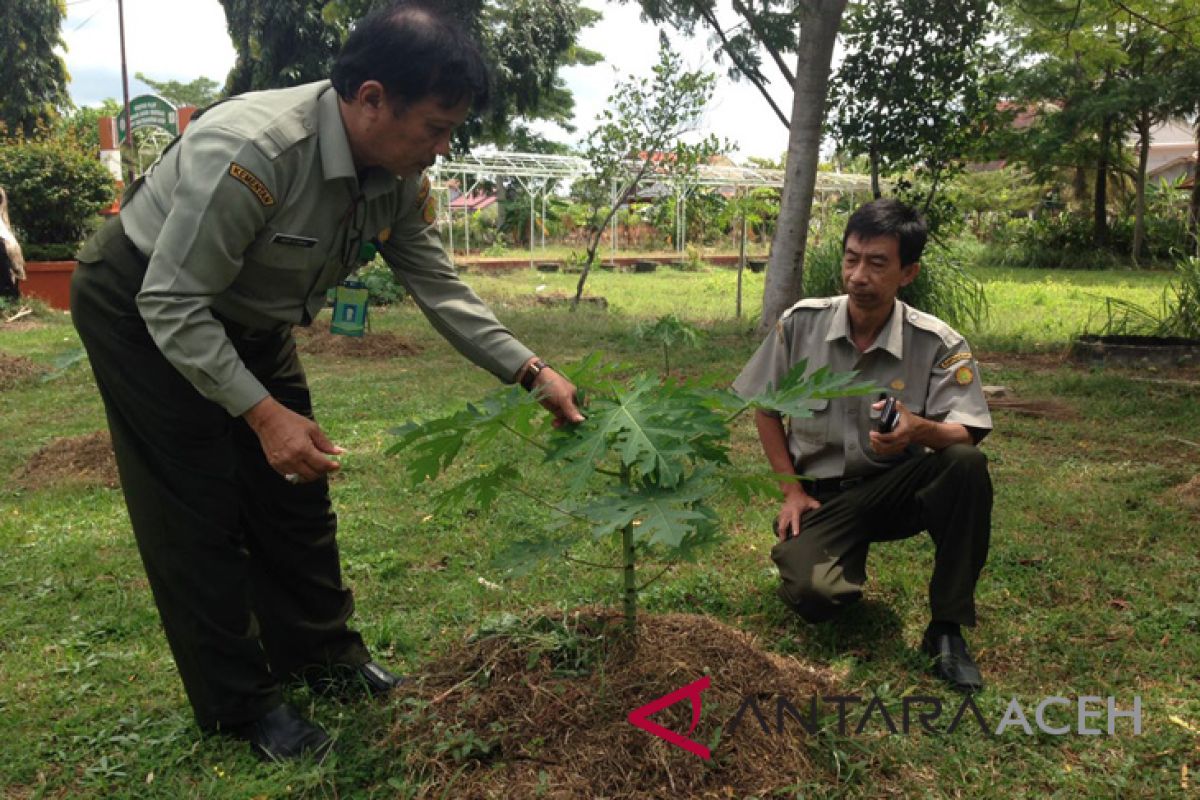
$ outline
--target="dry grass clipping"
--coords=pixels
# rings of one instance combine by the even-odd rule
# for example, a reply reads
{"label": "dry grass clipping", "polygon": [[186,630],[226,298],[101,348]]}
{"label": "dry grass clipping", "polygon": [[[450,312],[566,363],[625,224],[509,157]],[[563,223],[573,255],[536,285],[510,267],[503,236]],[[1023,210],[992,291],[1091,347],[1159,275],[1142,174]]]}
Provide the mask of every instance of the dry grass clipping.
{"label": "dry grass clipping", "polygon": [[84,435],[56,439],[40,449],[15,473],[14,478],[17,485],[25,489],[35,490],[66,483],[113,488],[119,487],[119,477],[109,434],[105,430]]}
{"label": "dry grass clipping", "polygon": [[[636,645],[618,633],[620,616],[585,609],[562,620],[563,626],[599,642],[597,660],[587,674],[564,676],[562,658],[517,636],[495,635],[460,644],[432,665],[426,678],[397,693],[402,712],[386,745],[399,751],[398,768],[423,783],[421,797],[489,798],[538,797],[554,798],[741,797],[765,794],[824,772],[811,759],[809,739],[795,722],[782,735],[767,736],[748,711],[732,737],[726,729],[746,695],[757,694],[763,715],[774,725],[775,695],[782,694],[803,712],[809,697],[835,694],[831,673],[761,649],[752,636],[702,615],[641,615]],[[702,719],[690,735],[690,703],[685,700],[653,716],[652,720],[711,748],[714,758],[707,762],[628,723],[627,713],[708,674],[713,684],[704,693]]]}
{"label": "dry grass clipping", "polygon": [[11,355],[0,352],[0,391],[4,391],[32,381],[48,372],[47,368],[25,357]]}

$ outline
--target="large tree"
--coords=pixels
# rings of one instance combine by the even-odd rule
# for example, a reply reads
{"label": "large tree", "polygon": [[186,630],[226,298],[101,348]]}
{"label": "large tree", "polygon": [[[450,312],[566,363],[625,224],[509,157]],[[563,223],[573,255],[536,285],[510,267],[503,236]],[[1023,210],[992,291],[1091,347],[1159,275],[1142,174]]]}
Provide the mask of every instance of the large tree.
{"label": "large tree", "polygon": [[[459,130],[457,146],[465,149],[468,140],[486,140],[502,146],[548,147],[529,125],[531,120],[546,119],[569,130],[574,108],[572,95],[557,73],[564,66],[596,63],[602,56],[576,45],[579,32],[600,17],[576,0],[444,0],[443,9],[461,19],[478,37],[492,72],[492,102],[486,114],[473,116]],[[239,59],[226,84],[227,93],[293,85],[326,77],[337,51],[354,22],[373,9],[388,4],[382,0],[221,0]]]}
{"label": "large tree", "polygon": [[61,34],[61,25],[66,16],[66,0],[5,0],[3,13],[0,13],[0,88],[0,125],[8,135],[19,134],[27,137],[53,122],[60,112],[72,106],[66,86],[69,78],[65,64],[56,49],[66,49]]}
{"label": "large tree", "polygon": [[847,18],[842,42],[846,52],[832,83],[831,129],[840,149],[847,155],[868,157],[874,197],[883,196],[879,177],[919,169],[924,192],[913,192],[911,198],[929,214],[940,185],[961,169],[966,157],[981,152],[983,135],[1000,127],[995,112],[1000,86],[991,78],[999,73],[1002,60],[996,38],[987,39],[994,12],[992,0],[869,0],[855,6]]}

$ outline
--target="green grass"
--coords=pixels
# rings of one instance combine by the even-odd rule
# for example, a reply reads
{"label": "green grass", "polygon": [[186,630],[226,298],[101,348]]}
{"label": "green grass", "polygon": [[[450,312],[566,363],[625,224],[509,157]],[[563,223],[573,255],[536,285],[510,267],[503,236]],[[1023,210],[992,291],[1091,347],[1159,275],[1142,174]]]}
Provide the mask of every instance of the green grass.
{"label": "green grass", "polygon": [[[1195,475],[1200,411],[1195,386],[1144,382],[1138,373],[1070,368],[1035,369],[998,351],[1063,348],[1091,311],[1090,294],[1157,295],[1166,276],[1131,273],[983,272],[993,302],[990,328],[971,334],[994,367],[987,376],[1022,398],[1055,399],[1072,413],[1054,421],[997,410],[997,429],[985,443],[997,489],[992,552],[978,595],[981,623],[970,638],[989,684],[978,705],[994,726],[1012,696],[1030,708],[1047,695],[1113,695],[1124,706],[1142,697],[1144,734],[1107,737],[1008,734],[987,740],[972,729],[952,736],[837,736],[812,739],[814,758],[826,771],[804,797],[1180,797],[1181,766],[1200,774],[1200,584],[1200,526],[1167,492]],[[0,790],[4,797],[397,797],[421,789],[386,736],[398,708],[294,698],[338,737],[337,756],[323,766],[260,766],[239,743],[199,737],[170,660],[117,490],[64,486],[24,492],[8,482],[0,491]],[[486,517],[464,507],[435,514],[431,487],[407,488],[396,459],[383,456],[392,426],[486,393],[495,381],[457,356],[409,305],[375,315],[377,329],[401,333],[424,347],[421,357],[363,363],[307,358],[318,416],[333,439],[351,450],[333,485],[346,578],[357,594],[356,624],[380,660],[413,672],[493,614],[617,601],[615,580],[579,565],[556,564],[507,583],[488,566],[501,541],[547,519],[518,500],[504,500]],[[864,613],[841,624],[808,628],[789,615],[774,598],[769,502],[747,507],[725,497],[717,503],[730,539],[695,565],[682,566],[646,593],[647,610],[707,613],[756,634],[764,647],[839,669],[844,693],[895,699],[907,693],[953,698],[924,674],[912,650],[924,624],[931,545],[924,537],[874,548]],[[680,370],[733,376],[752,351],[762,277],[747,275],[747,317],[733,321],[732,271],[690,274],[661,270],[651,275],[597,273],[588,289],[611,300],[609,313],[533,309],[528,299],[539,284],[565,292],[573,277],[522,272],[504,277],[468,276],[511,328],[552,362],[568,363],[597,349],[641,369],[658,369],[662,353],[631,335],[634,321],[674,312],[705,330],[701,347],[671,354]],[[104,414],[84,363],[55,380],[0,392],[0,453],[11,470],[56,437],[100,429]],[[49,363],[79,345],[65,317],[43,315],[44,328],[0,333],[0,351]],[[509,448],[494,455],[520,463],[530,485],[551,494],[557,477],[538,468],[535,454]],[[743,463],[762,460],[750,425],[742,425],[734,440],[733,457]]]}

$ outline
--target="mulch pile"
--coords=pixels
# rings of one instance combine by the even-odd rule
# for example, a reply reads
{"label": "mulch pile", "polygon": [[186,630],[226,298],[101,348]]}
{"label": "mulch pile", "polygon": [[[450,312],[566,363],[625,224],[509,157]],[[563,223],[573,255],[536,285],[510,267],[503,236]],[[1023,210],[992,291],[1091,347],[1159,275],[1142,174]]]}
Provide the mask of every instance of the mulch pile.
{"label": "mulch pile", "polygon": [[90,434],[56,439],[40,449],[13,475],[16,484],[30,491],[65,483],[114,488],[119,487],[119,477],[112,449],[111,440],[107,431],[100,431]]}
{"label": "mulch pile", "polygon": [[[719,798],[762,796],[827,772],[811,758],[808,736],[793,721],[780,736],[774,730],[776,695],[785,695],[803,714],[811,697],[837,695],[832,673],[762,650],[753,637],[702,615],[640,615],[636,645],[620,633],[620,616],[589,609],[558,617],[556,635],[545,625],[523,621],[526,633],[502,633],[474,638],[458,646],[431,665],[424,679],[397,692],[401,713],[387,743],[401,753],[396,767],[423,782],[423,797],[488,798],[637,798],[660,797]],[[708,675],[712,685],[702,693],[701,721],[690,733],[692,707],[687,697],[651,716],[650,720],[712,749],[710,762],[635,727],[626,719],[630,712]],[[768,737],[748,710],[731,736],[728,728],[746,696],[754,694],[772,732]],[[585,674],[563,675],[564,669],[574,668],[588,645],[596,655]]]}
{"label": "mulch pile", "polygon": [[307,354],[340,357],[379,359],[410,356],[422,352],[420,347],[392,333],[368,331],[364,337],[352,337],[330,333],[328,320],[323,320],[308,327],[295,327],[294,334],[300,351]]}
{"label": "mulch pile", "polygon": [[4,391],[35,380],[48,372],[48,368],[22,356],[14,356],[0,352],[0,391]]}
{"label": "mulch pile", "polygon": [[1076,408],[1062,401],[1051,399],[1026,399],[1007,396],[995,398],[989,398],[987,402],[990,410],[1003,409],[1019,415],[1056,420],[1065,420],[1078,418],[1079,414]]}

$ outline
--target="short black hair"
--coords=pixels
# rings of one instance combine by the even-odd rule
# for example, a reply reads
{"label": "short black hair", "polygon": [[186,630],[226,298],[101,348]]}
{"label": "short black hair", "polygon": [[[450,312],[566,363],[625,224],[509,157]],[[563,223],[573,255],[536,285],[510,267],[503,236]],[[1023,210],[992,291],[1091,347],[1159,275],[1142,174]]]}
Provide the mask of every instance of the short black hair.
{"label": "short black hair", "polygon": [[411,105],[433,95],[445,107],[453,107],[467,99],[476,110],[486,107],[489,97],[488,69],[478,45],[463,24],[430,3],[408,0],[376,10],[356,23],[334,63],[331,73],[332,85],[343,100],[351,100],[365,81],[374,80],[381,83],[389,96]]}
{"label": "short black hair", "polygon": [[864,241],[886,235],[898,239],[901,266],[906,266],[919,261],[928,239],[928,227],[925,219],[917,210],[895,199],[881,198],[859,207],[848,219],[843,237],[843,250],[852,233]]}

